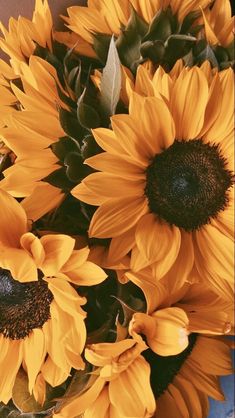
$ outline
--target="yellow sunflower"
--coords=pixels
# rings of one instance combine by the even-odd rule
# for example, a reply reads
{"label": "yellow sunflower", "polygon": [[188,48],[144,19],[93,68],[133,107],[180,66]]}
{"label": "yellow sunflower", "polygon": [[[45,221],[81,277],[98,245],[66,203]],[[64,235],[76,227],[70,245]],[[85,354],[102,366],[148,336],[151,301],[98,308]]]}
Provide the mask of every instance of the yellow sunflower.
{"label": "yellow sunflower", "polygon": [[86,330],[84,322],[86,314],[80,306],[86,304],[86,299],[81,297],[69,283],[88,286],[102,282],[107,277],[103,270],[87,260],[89,249],[74,250],[75,239],[65,235],[45,235],[40,239],[29,231],[25,212],[19,203],[11,196],[1,190],[0,227],[0,364],[1,371],[0,380],[0,400],[6,404],[11,397],[16,376],[21,365],[26,369],[29,381],[28,385],[30,393],[34,390],[36,398],[39,392],[38,381],[44,380],[53,386],[57,386],[66,380],[70,373],[72,367],[76,369],[84,369],[84,364],[81,356],[86,340]]}
{"label": "yellow sunflower", "polygon": [[122,63],[134,72],[140,62],[149,59],[156,64],[160,63],[169,69],[177,59],[188,54],[192,47],[201,28],[196,24],[196,20],[201,13],[200,8],[203,9],[209,5],[210,1],[206,0],[195,1],[187,0],[180,1],[176,0],[171,1],[167,0],[162,1],[150,0],[145,1],[139,0],[123,0],[118,2],[114,0],[88,0],[88,7],[74,6],[68,8],[68,17],[63,17],[72,33],[57,33],[54,38],[70,47],[74,46],[79,53],[90,57],[97,56],[102,62],[106,61],[108,44],[112,34],[116,39],[116,44]]}
{"label": "yellow sunflower", "polygon": [[187,0],[181,1],[175,0],[171,1],[167,0],[162,1],[148,0],[144,2],[140,0],[123,0],[118,2],[106,0],[88,0],[88,7],[78,6],[72,6],[67,9],[69,17],[64,17],[64,19],[71,30],[79,35],[82,39],[86,40],[89,44],[93,44],[93,33],[120,35],[122,25],[126,26],[130,17],[132,7],[137,11],[138,15],[142,17],[149,24],[160,9],[165,9],[170,5],[174,14],[177,14],[180,22],[189,13],[196,10],[200,7],[204,8],[209,4],[208,0],[195,1]]}
{"label": "yellow sunflower", "polygon": [[[137,418],[151,418],[156,408],[154,397],[150,385],[150,366],[141,354],[147,347],[142,338],[136,334],[133,339],[129,338],[124,340],[113,343],[107,343],[93,344],[85,350],[85,357],[87,361],[95,367],[94,376],[88,381],[87,390],[79,396],[75,396],[57,413],[52,416],[55,418],[73,418],[83,413],[84,418],[92,417],[95,418],[103,418],[107,416],[118,418],[129,416]],[[98,378],[94,378],[97,374]]]}
{"label": "yellow sunflower", "polygon": [[66,107],[59,98],[56,85],[58,81],[55,69],[49,63],[38,57],[32,56],[29,60],[29,64],[21,63],[21,78],[23,86],[23,91],[12,83],[11,90],[1,88],[1,92],[6,90],[10,101],[15,101],[21,109],[17,111],[12,111],[10,107],[4,106],[1,117],[3,126],[0,130],[0,135],[5,143],[15,154],[17,158],[14,164],[3,172],[4,178],[0,183],[0,187],[16,197],[26,197],[23,204],[28,213],[28,217],[34,220],[56,207],[64,198],[64,194],[61,189],[50,184],[42,180],[61,167],[57,156],[52,152],[51,145],[59,141],[59,138],[66,135],[60,124],[58,106]]}
{"label": "yellow sunflower", "polygon": [[33,53],[37,44],[43,47],[48,47],[50,50],[52,46],[51,40],[52,24],[53,26],[52,18],[47,0],[35,0],[35,9],[33,14],[32,21],[20,16],[17,20],[11,17],[9,21],[9,30],[6,29],[0,21],[0,30],[4,36],[0,38],[0,47],[5,53],[9,55],[12,66],[16,75],[21,73],[20,62],[27,62],[27,60]]}
{"label": "yellow sunflower", "polygon": [[[84,413],[84,418],[104,418],[108,416],[120,418],[129,416],[138,417],[152,417],[156,407],[155,417],[159,418],[175,416],[181,418],[206,418],[208,414],[208,395],[218,400],[224,400],[217,376],[231,374],[232,370],[229,346],[224,341],[207,336],[201,336],[200,333],[222,334],[229,330],[226,322],[226,315],[223,311],[225,302],[217,299],[217,310],[213,309],[212,315],[209,307],[199,301],[194,305],[195,296],[205,295],[197,285],[193,292],[183,298],[180,305],[173,307],[159,309],[149,315],[142,313],[134,314],[129,325],[129,334],[132,339],[127,336],[124,340],[120,340],[121,332],[118,336],[118,340],[114,343],[91,344],[85,351],[85,358],[94,367],[93,371],[85,389],[78,395],[69,400],[55,413],[54,418],[73,418],[78,415]],[[154,289],[159,302],[165,306],[169,301],[163,299],[171,296],[169,290],[165,287],[161,295]],[[142,339],[139,334],[146,337],[146,344]],[[154,401],[153,394],[156,400],[156,406]],[[205,357],[202,355],[205,349]]]}
{"label": "yellow sunflower", "polygon": [[[231,68],[215,75],[210,85],[201,69],[195,67],[191,69],[186,68],[174,79],[163,77],[155,89],[147,92],[148,98],[134,92],[131,96],[128,115],[116,115],[111,118],[112,129],[99,128],[92,131],[95,139],[105,152],[88,159],[84,162],[99,171],[85,178],[82,183],[73,189],[72,194],[79,199],[89,204],[99,206],[90,223],[89,236],[99,238],[112,238],[110,249],[110,257],[116,261],[131,251],[131,269],[137,272],[151,264],[156,279],[163,278],[171,269],[173,282],[181,275],[182,267],[186,270],[185,281],[192,272],[212,284],[217,292],[227,298],[233,296],[233,196],[232,181],[233,159],[233,76]],[[150,79],[145,79],[148,88],[153,88]]]}

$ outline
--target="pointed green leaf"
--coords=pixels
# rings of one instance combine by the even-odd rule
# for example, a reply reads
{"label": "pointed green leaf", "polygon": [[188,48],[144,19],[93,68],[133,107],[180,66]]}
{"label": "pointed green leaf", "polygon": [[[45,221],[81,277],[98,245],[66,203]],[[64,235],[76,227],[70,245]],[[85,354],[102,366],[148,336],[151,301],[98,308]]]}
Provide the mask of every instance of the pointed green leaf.
{"label": "pointed green leaf", "polygon": [[88,135],[83,139],[83,143],[81,148],[81,152],[84,159],[86,159],[90,157],[99,153],[103,152],[102,148],[100,147],[99,146],[92,135]]}
{"label": "pointed green leaf", "polygon": [[103,64],[106,62],[109,48],[111,37],[110,35],[95,33],[97,34],[93,34],[93,47],[98,57]]}
{"label": "pointed green leaf", "polygon": [[87,129],[92,129],[96,128],[100,126],[100,117],[97,111],[90,105],[86,104],[84,100],[85,98],[86,93],[86,89],[85,88],[77,103],[77,114],[78,120],[81,125],[82,126]]}
{"label": "pointed green leaf", "polygon": [[64,165],[66,166],[66,174],[69,180],[73,182],[78,182],[80,181],[89,174],[93,171],[89,166],[85,165],[84,166],[84,161],[82,157],[76,152],[70,152],[66,157],[64,161]]}
{"label": "pointed green leaf", "polygon": [[121,66],[119,58],[114,39],[114,37],[111,38],[108,54],[107,61],[102,73],[100,89],[100,102],[104,112],[108,117],[115,114],[116,107],[120,97],[121,85]]}
{"label": "pointed green leaf", "polygon": [[72,138],[73,138],[81,142],[83,138],[84,132],[84,130],[77,119],[76,115],[69,111],[62,108],[60,108],[59,111],[59,115],[60,123],[65,133]]}
{"label": "pointed green leaf", "polygon": [[79,144],[68,137],[62,137],[56,142],[52,144],[51,145],[52,152],[56,155],[61,162],[63,162],[65,158],[68,153],[73,151],[77,152],[81,150],[80,149]]}
{"label": "pointed green leaf", "polygon": [[74,183],[69,180],[66,174],[66,168],[64,167],[62,167],[54,171],[42,180],[54,186],[59,188],[65,192],[67,192],[71,190],[74,186]]}

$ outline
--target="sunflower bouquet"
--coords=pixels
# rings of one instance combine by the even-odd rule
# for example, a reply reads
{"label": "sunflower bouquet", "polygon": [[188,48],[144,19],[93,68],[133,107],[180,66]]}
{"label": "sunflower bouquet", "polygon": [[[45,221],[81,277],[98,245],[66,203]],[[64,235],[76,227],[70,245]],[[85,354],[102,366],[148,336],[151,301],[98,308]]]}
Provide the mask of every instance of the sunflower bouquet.
{"label": "sunflower bouquet", "polygon": [[229,0],[89,0],[86,6],[71,6],[61,18],[65,22],[64,31],[55,31],[48,0],[36,0],[32,20],[21,17],[9,20],[8,30],[1,24],[0,48],[9,58],[0,62],[0,417],[97,418],[207,418],[209,413],[209,397],[222,402],[225,398],[218,377],[232,373],[231,338],[234,329],[233,312],[233,169],[233,22]]}

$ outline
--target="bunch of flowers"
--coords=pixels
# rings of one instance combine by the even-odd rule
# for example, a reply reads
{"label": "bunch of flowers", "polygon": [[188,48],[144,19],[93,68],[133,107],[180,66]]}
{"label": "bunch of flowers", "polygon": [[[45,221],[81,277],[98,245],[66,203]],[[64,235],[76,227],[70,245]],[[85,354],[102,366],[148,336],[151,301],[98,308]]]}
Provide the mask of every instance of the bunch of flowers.
{"label": "bunch of flowers", "polygon": [[62,18],[65,23],[64,32],[55,31],[47,0],[36,0],[33,18],[10,19],[8,29],[1,24],[0,49],[9,56],[9,62],[0,60],[0,413],[1,417],[106,418],[207,418],[209,411],[208,397],[223,401],[224,396],[219,384],[219,376],[232,374],[231,341],[227,336],[233,333],[233,161],[233,22],[229,0],[88,0],[87,6],[71,6]]}

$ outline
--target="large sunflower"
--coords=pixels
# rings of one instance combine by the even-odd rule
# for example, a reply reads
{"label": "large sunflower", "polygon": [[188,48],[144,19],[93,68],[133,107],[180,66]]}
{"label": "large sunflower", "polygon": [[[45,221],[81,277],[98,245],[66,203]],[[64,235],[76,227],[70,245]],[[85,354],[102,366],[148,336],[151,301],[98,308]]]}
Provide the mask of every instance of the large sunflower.
{"label": "large sunflower", "polygon": [[[151,79],[145,79],[147,87],[147,98],[134,93],[130,96],[129,115],[116,115],[111,118],[112,130],[100,128],[92,131],[97,142],[105,152],[87,159],[85,163],[102,172],[92,174],[84,179],[82,183],[73,189],[72,194],[84,202],[99,206],[90,223],[89,233],[91,237],[111,238],[110,255],[114,261],[131,252],[131,268],[136,272],[151,264],[156,279],[164,277],[168,272],[172,271],[172,280],[177,280],[181,274],[183,265],[185,281],[192,274],[205,279],[214,286],[215,291],[227,298],[231,298],[233,294],[233,196],[232,192],[233,146],[233,70],[227,70],[215,75],[210,85],[201,68],[184,69],[179,76],[171,79],[165,73],[151,94],[148,88],[152,88]],[[140,85],[143,80],[137,79],[136,83]]]}
{"label": "large sunflower", "polygon": [[[200,336],[201,333],[223,334],[227,328],[223,301],[218,300],[212,316],[210,309],[199,302],[195,305],[191,294],[191,300],[186,297],[180,301],[182,306],[159,309],[152,313],[152,317],[142,313],[135,313],[129,325],[129,338],[126,334],[126,339],[119,340],[124,331],[118,332],[118,341],[114,343],[93,344],[85,350],[85,357],[88,362],[93,365],[93,372],[84,391],[66,402],[53,417],[58,418],[73,418],[79,414],[84,413],[84,417],[103,418],[110,416],[120,418],[129,416],[151,418],[156,407],[155,417],[159,418],[175,416],[181,418],[206,418],[208,413],[208,395],[219,400],[224,399],[219,386],[218,376],[232,373],[230,351],[225,341],[206,336]],[[160,297],[156,291],[158,302],[164,305],[169,297],[169,290],[165,287]],[[197,288],[192,294],[199,296],[200,292]],[[145,344],[139,334],[146,337]]]}
{"label": "large sunflower", "polygon": [[32,21],[20,16],[18,19],[10,18],[8,31],[0,21],[0,30],[4,36],[0,38],[0,47],[10,58],[12,67],[17,75],[21,73],[21,69],[20,62],[27,62],[28,58],[33,54],[37,44],[43,47],[48,47],[50,50],[52,46],[51,40],[52,32],[52,26],[53,24],[51,15],[47,0],[35,0],[35,9],[33,14]]}
{"label": "large sunflower", "polygon": [[0,215],[0,342],[1,349],[0,360],[1,373],[0,378],[0,400],[6,404],[11,397],[15,379],[21,364],[27,372],[29,381],[29,391],[34,390],[36,398],[39,392],[37,388],[37,379],[47,381],[51,386],[56,386],[65,381],[70,374],[71,368],[82,369],[84,365],[81,355],[86,341],[86,328],[84,322],[86,314],[80,306],[86,304],[86,299],[79,296],[75,289],[69,284],[69,280],[77,285],[93,285],[101,282],[107,277],[103,270],[87,260],[89,252],[87,248],[79,250],[74,250],[75,239],[65,235],[45,235],[40,239],[28,230],[26,214],[18,202],[4,191],[0,191],[1,202]]}
{"label": "large sunflower", "polygon": [[76,44],[76,50],[83,55],[92,56],[92,47],[101,61],[105,61],[109,41],[112,35],[116,36],[119,55],[123,64],[135,71],[139,63],[148,58],[156,64],[163,63],[167,68],[172,66],[177,58],[185,56],[191,49],[196,39],[195,35],[201,28],[195,24],[197,18],[200,14],[200,8],[205,8],[211,2],[207,0],[193,1],[185,0],[181,1],[175,0],[171,1],[167,0],[162,1],[148,0],[144,2],[140,0],[123,0],[118,2],[114,0],[88,0],[88,7],[74,6],[68,8],[68,17],[63,17],[72,33],[57,33],[55,38],[71,47],[72,43]]}
{"label": "large sunflower", "polygon": [[52,151],[51,145],[57,142],[60,137],[64,137],[65,133],[60,124],[58,106],[65,106],[60,99],[56,87],[58,81],[55,69],[48,63],[39,57],[33,56],[29,60],[29,64],[21,63],[21,79],[23,86],[23,91],[12,83],[10,92],[7,88],[1,87],[3,94],[7,91],[9,101],[6,96],[4,105],[14,101],[21,109],[17,111],[7,106],[3,107],[2,122],[3,126],[1,129],[0,134],[5,144],[16,154],[16,159],[14,164],[3,172],[4,178],[0,184],[0,187],[16,197],[26,197],[23,203],[30,219],[36,219],[55,207],[63,200],[64,194],[59,187],[55,187],[47,182],[42,181],[47,176],[61,167],[59,163],[58,158]]}

